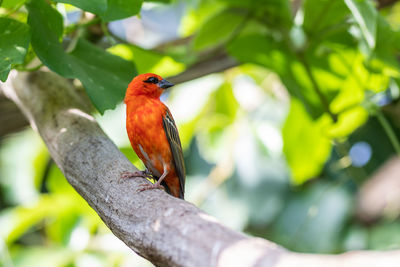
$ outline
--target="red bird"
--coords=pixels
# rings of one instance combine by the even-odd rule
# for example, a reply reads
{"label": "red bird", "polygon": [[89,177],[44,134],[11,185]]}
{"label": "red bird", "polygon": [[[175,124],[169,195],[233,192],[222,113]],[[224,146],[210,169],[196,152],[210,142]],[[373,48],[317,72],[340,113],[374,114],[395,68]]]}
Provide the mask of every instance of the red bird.
{"label": "red bird", "polygon": [[126,178],[135,176],[144,177],[152,176],[158,181],[154,184],[144,184],[140,191],[164,187],[167,192],[175,197],[184,198],[185,173],[185,169],[181,144],[177,128],[173,118],[168,108],[159,99],[164,90],[174,85],[156,74],[148,73],[136,76],[131,82],[128,87],[124,101],[127,107],[126,112],[126,126],[128,135],[133,149],[146,166],[146,170],[133,173],[123,173],[122,177]]}

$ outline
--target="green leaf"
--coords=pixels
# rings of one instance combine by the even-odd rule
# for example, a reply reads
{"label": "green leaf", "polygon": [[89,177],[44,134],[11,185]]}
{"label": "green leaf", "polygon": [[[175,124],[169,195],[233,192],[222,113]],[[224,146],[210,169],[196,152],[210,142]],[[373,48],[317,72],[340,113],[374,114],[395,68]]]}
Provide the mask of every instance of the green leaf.
{"label": "green leaf", "polygon": [[370,231],[369,239],[370,249],[377,250],[391,250],[400,248],[400,234],[398,230],[400,226],[400,222],[394,221],[392,222],[384,222],[372,227]]}
{"label": "green leaf", "polygon": [[243,12],[245,10],[251,10],[252,16],[257,18],[257,20],[261,21],[267,25],[269,29],[273,29],[286,31],[290,28],[292,24],[291,5],[291,1],[287,0],[254,0],[250,1],[236,0],[222,0],[221,2],[226,3],[229,7]]}
{"label": "green leaf", "polygon": [[74,261],[77,256],[76,251],[72,250],[67,247],[62,247],[51,245],[44,246],[34,245],[25,246],[20,249],[14,249],[12,252],[12,260],[13,266],[18,266],[43,267],[66,266],[75,266]]}
{"label": "green leaf", "polygon": [[217,90],[216,90],[213,96],[213,100],[215,101],[215,113],[222,114],[220,115],[225,115],[230,123],[234,122],[239,105],[233,93],[232,86],[230,83],[225,83],[221,85],[221,87]]}
{"label": "green leaf", "polygon": [[338,121],[335,123],[327,122],[325,127],[326,135],[333,138],[342,137],[346,137],[348,136],[367,121],[368,117],[368,113],[362,106],[356,106],[352,108],[341,112],[338,116]]}
{"label": "green leaf", "polygon": [[4,1],[0,1],[0,5],[2,8],[11,9],[12,9],[18,6],[23,4],[23,3],[27,1],[28,0],[2,0]]}
{"label": "green leaf", "polygon": [[33,0],[28,4],[29,16],[28,21],[32,28],[32,45],[36,53],[45,65],[57,73],[67,78],[76,78],[80,80],[84,86],[95,107],[103,114],[105,110],[114,108],[116,104],[122,101],[125,91],[130,81],[137,73],[134,64],[119,57],[111,54],[83,40],[78,41],[73,51],[69,54],[65,53],[59,40],[62,34],[62,20],[61,15],[43,0]]}
{"label": "green leaf", "polygon": [[287,162],[290,167],[292,173],[293,183],[300,184],[318,175],[321,171],[330,154],[331,148],[331,141],[324,135],[323,127],[327,121],[327,117],[324,116],[316,121],[313,121],[308,114],[301,103],[297,100],[292,98],[290,111],[282,131],[284,146],[283,150],[285,154]]}
{"label": "green leaf", "polygon": [[376,46],[373,52],[372,57],[376,58],[384,62],[387,68],[391,68],[391,73],[386,73],[389,75],[393,75],[393,71],[398,73],[400,65],[397,56],[400,50],[400,32],[393,30],[386,20],[382,16],[378,16],[377,25],[376,42]]}
{"label": "green leaf", "polygon": [[112,108],[123,99],[127,87],[132,78],[137,75],[137,74],[134,64],[119,57],[106,52],[98,47],[93,45],[88,42],[83,40],[79,40],[74,50],[71,54],[74,67],[74,71],[75,77],[81,81],[85,88],[89,96],[98,110],[102,113],[106,110]]}
{"label": "green leaf", "polygon": [[[54,71],[65,77],[80,79],[96,107],[102,112],[109,108],[113,108],[115,104],[122,100],[126,88],[132,76],[136,74],[133,64],[122,59],[83,41],[79,41],[76,46],[74,51],[69,55],[64,52],[61,45],[58,40],[62,32],[62,19],[58,12],[41,0],[37,0],[28,5],[30,12],[29,21],[33,29],[33,38],[32,44],[41,61]],[[51,24],[46,24],[46,18],[54,18]],[[39,25],[43,25],[48,28],[44,30]]]}
{"label": "green leaf", "polygon": [[12,64],[16,64],[23,63],[24,59],[26,55],[29,44],[29,26],[25,24],[12,19],[4,18],[0,18],[0,80],[5,82],[8,76]]}
{"label": "green leaf", "polygon": [[43,0],[33,0],[26,5],[29,12],[28,23],[31,27],[31,43],[39,59],[48,67],[55,72],[65,77],[70,78],[74,78],[72,66],[68,61],[68,57],[65,53],[59,40],[62,36],[63,30],[63,20],[61,14],[51,7]]}
{"label": "green leaf", "polygon": [[224,10],[212,16],[209,20],[208,19],[205,23],[200,29],[194,40],[194,48],[197,50],[202,50],[209,47],[218,45],[229,39],[232,35],[236,28],[242,23],[244,19],[241,15],[228,10]]}
{"label": "green leaf", "polygon": [[350,10],[354,18],[359,26],[364,37],[370,49],[373,50],[375,46],[376,42],[376,36],[377,20],[378,14],[372,3],[368,0],[346,0],[344,1]]}
{"label": "green leaf", "polygon": [[107,11],[107,0],[55,0],[55,2],[64,3],[66,3],[77,7],[83,10],[88,11],[95,14],[99,14],[103,13]]}
{"label": "green leaf", "polygon": [[309,34],[318,32],[323,33],[329,28],[334,25],[338,25],[339,23],[344,22],[345,17],[349,14],[348,10],[346,6],[342,0],[306,0],[303,7],[304,11],[304,19],[303,26],[305,31]]}
{"label": "green leaf", "polygon": [[143,0],[54,0],[57,2],[70,4],[82,9],[101,16],[104,21],[109,21],[121,19],[135,15],[139,13]]}
{"label": "green leaf", "polygon": [[121,19],[132,16],[138,14],[141,8],[142,2],[142,0],[108,0],[107,3],[108,6],[106,12],[99,14],[101,16],[103,20],[108,21],[116,20]]}

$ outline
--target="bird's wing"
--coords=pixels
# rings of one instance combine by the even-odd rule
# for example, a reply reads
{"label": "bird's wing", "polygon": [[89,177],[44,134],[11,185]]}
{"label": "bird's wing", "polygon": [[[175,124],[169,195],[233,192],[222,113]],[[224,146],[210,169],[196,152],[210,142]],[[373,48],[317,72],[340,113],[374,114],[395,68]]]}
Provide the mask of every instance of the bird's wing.
{"label": "bird's wing", "polygon": [[165,114],[162,119],[164,128],[166,135],[168,141],[170,146],[174,162],[176,173],[179,179],[180,185],[180,198],[184,198],[185,175],[185,168],[182,149],[180,140],[177,128],[173,118],[171,114],[168,109],[167,109]]}

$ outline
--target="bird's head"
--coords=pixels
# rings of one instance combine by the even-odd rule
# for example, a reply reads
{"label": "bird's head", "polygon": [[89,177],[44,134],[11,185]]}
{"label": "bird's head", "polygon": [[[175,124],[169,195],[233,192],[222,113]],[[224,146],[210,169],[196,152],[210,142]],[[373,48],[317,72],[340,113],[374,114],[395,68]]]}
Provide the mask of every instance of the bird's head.
{"label": "bird's head", "polygon": [[147,73],[145,74],[141,74],[135,77],[130,83],[127,90],[125,98],[125,103],[127,100],[127,98],[136,96],[140,95],[144,95],[150,97],[159,98],[163,91],[163,90],[168,88],[174,85],[161,77],[161,76],[151,73]]}

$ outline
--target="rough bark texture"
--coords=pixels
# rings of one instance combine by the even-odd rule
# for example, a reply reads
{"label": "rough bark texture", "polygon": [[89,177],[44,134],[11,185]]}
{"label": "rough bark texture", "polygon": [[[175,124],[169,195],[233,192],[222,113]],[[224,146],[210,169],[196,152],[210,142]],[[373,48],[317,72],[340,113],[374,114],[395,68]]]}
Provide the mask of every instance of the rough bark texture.
{"label": "rough bark texture", "polygon": [[55,74],[46,72],[24,73],[16,76],[14,71],[9,78],[8,83],[2,86],[5,94],[17,104],[29,120],[33,128],[39,131],[56,163],[63,172],[68,180],[96,211],[102,219],[113,232],[117,236],[136,252],[158,266],[277,266],[281,267],[292,266],[363,266],[400,266],[400,251],[380,252],[353,252],[335,256],[292,253],[267,240],[247,237],[224,226],[191,204],[168,195],[160,190],[137,192],[139,185],[145,183],[143,179],[120,180],[120,174],[124,171],[135,171],[134,167],[107,137],[90,114],[85,111],[84,105],[69,82]]}

